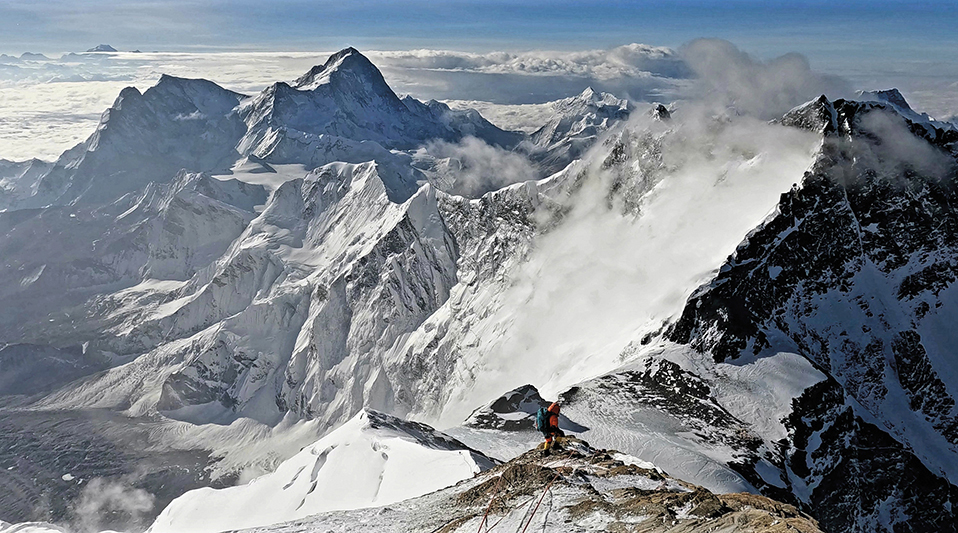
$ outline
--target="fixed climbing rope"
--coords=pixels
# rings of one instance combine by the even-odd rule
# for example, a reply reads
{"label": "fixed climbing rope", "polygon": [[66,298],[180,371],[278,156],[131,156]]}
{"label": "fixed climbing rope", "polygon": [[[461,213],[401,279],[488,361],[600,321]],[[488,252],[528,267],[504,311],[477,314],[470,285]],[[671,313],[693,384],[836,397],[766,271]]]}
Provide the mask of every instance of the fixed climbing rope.
{"label": "fixed climbing rope", "polygon": [[[525,533],[530,525],[545,495],[557,479],[561,476],[561,472],[557,472],[546,485],[541,497],[539,499],[534,508],[531,507],[532,502],[536,500],[534,495],[528,500],[516,507],[521,508],[529,504],[531,511],[527,518],[525,513],[520,520],[519,527],[522,528],[522,532]],[[495,491],[487,507],[479,526],[477,533],[489,533],[499,525],[508,514],[505,514],[483,532],[482,528],[487,522],[489,513],[493,503],[499,498],[504,475],[500,475],[499,483],[497,482]],[[569,453],[559,458],[559,461],[570,459],[575,452],[571,449]]]}
{"label": "fixed climbing rope", "polygon": [[[487,506],[482,519],[479,525],[479,530],[478,528],[477,533],[482,533],[482,528],[488,519],[488,515],[494,502],[498,497],[503,480],[504,476],[504,472],[500,474],[499,479],[494,490],[492,498],[491,497],[489,503]],[[492,528],[487,528],[486,533],[487,533]]]}

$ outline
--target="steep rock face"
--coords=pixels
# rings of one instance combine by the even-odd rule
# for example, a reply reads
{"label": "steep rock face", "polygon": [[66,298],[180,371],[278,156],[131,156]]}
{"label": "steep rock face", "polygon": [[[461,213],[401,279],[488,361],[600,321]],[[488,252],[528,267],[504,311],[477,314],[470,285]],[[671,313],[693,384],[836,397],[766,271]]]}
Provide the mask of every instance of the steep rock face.
{"label": "steep rock face", "polygon": [[[274,192],[260,216],[253,220],[222,257],[184,282],[158,293],[148,284],[102,300],[100,307],[109,310],[107,332],[95,344],[96,349],[122,355],[146,354],[126,367],[118,367],[80,386],[79,398],[99,406],[135,406],[135,412],[186,410],[174,415],[189,419],[248,416],[269,422],[289,411],[301,416],[321,419],[332,425],[348,418],[365,405],[393,408],[391,386],[383,373],[380,354],[420,325],[447,297],[455,281],[457,250],[438,213],[436,192],[427,186],[403,204],[393,203],[374,163],[359,165],[333,164],[313,171],[306,179],[289,181]],[[57,405],[66,398],[58,395],[48,400]],[[141,376],[133,383],[123,379],[131,374]],[[205,405],[206,415],[197,414],[196,407]]]}
{"label": "steep rock face", "polygon": [[536,214],[539,207],[549,202],[540,193],[541,184],[529,182],[493,192],[475,200],[441,194],[437,196],[442,219],[457,246],[457,284],[451,288],[448,299],[410,336],[400,345],[395,346],[387,357],[389,374],[395,384],[395,397],[398,405],[409,411],[438,413],[456,392],[456,383],[471,384],[475,376],[470,368],[481,356],[478,333],[490,327],[489,320],[503,306],[505,289],[510,282],[507,272],[521,263],[528,253],[537,230]]}
{"label": "steep rock face", "polygon": [[53,164],[36,159],[20,162],[0,160],[0,212],[15,206],[25,198],[35,193],[39,179],[51,170]]}
{"label": "steep rock face", "polygon": [[229,246],[234,238],[240,234],[254,217],[256,207],[265,204],[267,196],[263,187],[232,180],[222,181],[203,174],[180,172],[171,186],[160,192],[148,191],[134,207],[119,216],[117,220],[147,218],[150,212],[163,213],[150,224],[141,225],[135,238],[148,253],[147,263],[139,270],[144,278],[170,280],[186,280],[221,256]]}
{"label": "steep rock face", "polygon": [[789,456],[788,469],[793,485],[792,490],[809,505],[825,531],[956,531],[953,508],[958,501],[958,487],[944,482],[916,458],[911,451],[880,428],[857,415],[850,399],[834,380],[826,380],[806,391],[795,403],[795,409],[785,422],[789,429],[789,444],[785,445]]}
{"label": "steep rock face", "polygon": [[[949,493],[958,479],[955,396],[958,391],[958,376],[948,347],[955,342],[943,319],[958,310],[954,294],[958,217],[955,211],[955,132],[909,121],[887,104],[820,99],[790,113],[782,122],[816,129],[825,133],[821,155],[800,186],[783,195],[776,214],[747,237],[722,268],[715,279],[695,292],[668,336],[712,355],[718,362],[785,345],[808,358],[834,379],[835,388],[858,403],[844,427],[861,417],[877,419],[881,428],[869,425],[857,433],[858,439],[902,443],[902,460],[922,463],[930,473],[925,482],[903,485],[885,501],[901,509],[909,508],[907,493]],[[905,515],[879,516],[877,493],[862,490],[863,507],[847,513],[822,494],[840,492],[847,482],[844,474],[836,470],[820,472],[819,493],[798,494],[822,516],[832,516],[827,525],[837,531],[863,520],[869,530],[897,529],[909,521]],[[826,439],[818,452],[824,462],[841,463],[854,449],[841,429],[820,434]],[[867,479],[878,475],[884,467],[881,460],[862,457],[855,467]],[[814,485],[806,469],[791,471],[803,483]],[[954,519],[948,506],[934,520]],[[826,420],[805,422],[819,428]]]}
{"label": "steep rock face", "polygon": [[321,416],[333,420],[350,415],[357,407],[365,404],[384,409],[395,409],[393,385],[387,377],[382,356],[406,335],[414,331],[446,301],[456,280],[457,247],[438,214],[436,192],[426,187],[404,205],[404,213],[372,247],[341,273],[326,272],[316,290],[307,321],[286,371],[281,396],[282,406],[308,416]]}

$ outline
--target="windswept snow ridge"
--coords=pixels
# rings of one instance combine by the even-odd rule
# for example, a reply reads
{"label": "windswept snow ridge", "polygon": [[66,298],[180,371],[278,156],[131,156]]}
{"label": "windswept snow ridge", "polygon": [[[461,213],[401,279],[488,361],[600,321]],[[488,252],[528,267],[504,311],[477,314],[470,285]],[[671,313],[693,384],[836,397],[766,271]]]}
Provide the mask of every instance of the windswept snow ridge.
{"label": "windswept snow ridge", "polygon": [[348,422],[280,465],[276,471],[256,479],[247,484],[220,490],[201,489],[188,492],[170,504],[149,529],[148,533],[208,533],[266,525],[299,519],[322,512],[378,507],[413,498],[454,484],[496,464],[483,455],[424,425],[405,421],[374,411],[362,411]]}

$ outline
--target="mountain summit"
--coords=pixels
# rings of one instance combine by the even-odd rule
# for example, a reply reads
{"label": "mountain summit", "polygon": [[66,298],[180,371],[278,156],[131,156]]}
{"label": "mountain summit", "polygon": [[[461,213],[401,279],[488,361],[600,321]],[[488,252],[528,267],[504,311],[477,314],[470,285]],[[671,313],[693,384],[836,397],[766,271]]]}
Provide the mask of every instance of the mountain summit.
{"label": "mountain summit", "polygon": [[354,48],[350,47],[331,55],[323,65],[316,65],[303,75],[295,80],[295,87],[299,89],[308,90],[314,89],[320,85],[327,83],[337,83],[349,77],[373,84],[376,89],[391,91],[380,72],[364,55]]}
{"label": "mountain summit", "polygon": [[370,157],[377,145],[388,150],[410,150],[434,140],[457,141],[468,135],[478,137],[491,144],[513,146],[520,138],[496,127],[474,112],[452,110],[443,104],[435,103],[426,104],[410,97],[400,99],[387,84],[380,71],[364,56],[353,48],[347,48],[329,57],[325,64],[315,66],[291,85],[283,82],[276,83],[237,110],[247,124],[248,132],[239,145],[242,153],[255,155],[273,163],[311,161],[311,167],[338,160],[356,164],[373,158],[382,163],[391,158],[380,153]]}

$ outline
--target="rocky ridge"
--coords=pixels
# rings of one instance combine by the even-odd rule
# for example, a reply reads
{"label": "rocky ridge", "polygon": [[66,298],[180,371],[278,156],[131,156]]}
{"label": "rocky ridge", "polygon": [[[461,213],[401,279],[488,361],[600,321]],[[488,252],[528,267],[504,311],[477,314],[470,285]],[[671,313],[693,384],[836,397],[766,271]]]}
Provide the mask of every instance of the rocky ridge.
{"label": "rocky ridge", "polygon": [[250,530],[259,532],[348,531],[364,530],[453,533],[487,529],[509,531],[527,528],[548,532],[557,531],[714,532],[761,532],[798,531],[811,533],[820,531],[813,519],[791,506],[751,494],[717,494],[662,474],[652,465],[614,451],[593,449],[585,442],[570,438],[562,448],[547,456],[538,451],[531,451],[449,488],[418,498],[375,510],[330,512],[289,523]]}

